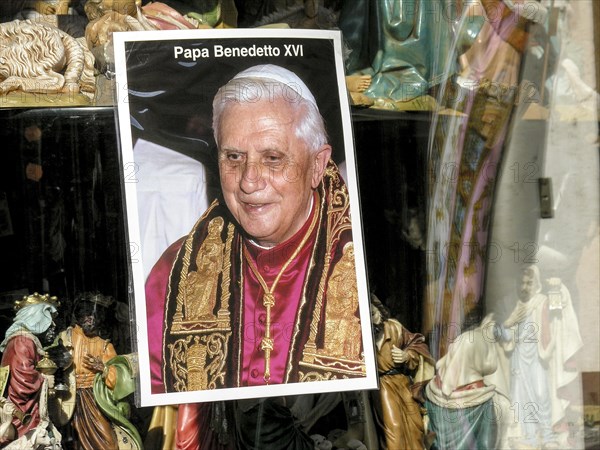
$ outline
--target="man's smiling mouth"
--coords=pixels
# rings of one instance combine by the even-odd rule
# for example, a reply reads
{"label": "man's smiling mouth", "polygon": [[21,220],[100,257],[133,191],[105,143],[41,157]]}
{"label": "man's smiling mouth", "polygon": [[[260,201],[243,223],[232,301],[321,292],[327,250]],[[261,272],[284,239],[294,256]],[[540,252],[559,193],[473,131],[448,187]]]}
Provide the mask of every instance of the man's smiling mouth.
{"label": "man's smiling mouth", "polygon": [[263,208],[267,207],[272,203],[266,202],[256,203],[250,202],[246,202],[242,201],[241,203],[244,209],[251,210],[259,210]]}

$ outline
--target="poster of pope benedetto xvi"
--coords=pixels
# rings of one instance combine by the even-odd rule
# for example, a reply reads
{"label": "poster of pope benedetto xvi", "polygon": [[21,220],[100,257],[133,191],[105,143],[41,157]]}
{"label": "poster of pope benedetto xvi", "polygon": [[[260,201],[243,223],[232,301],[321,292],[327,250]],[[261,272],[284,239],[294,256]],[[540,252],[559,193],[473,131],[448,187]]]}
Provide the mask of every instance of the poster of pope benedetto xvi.
{"label": "poster of pope benedetto xvi", "polygon": [[136,322],[136,337],[140,368],[140,399],[143,406],[369,389],[377,388],[352,133],[342,58],[341,35],[336,31],[273,29],[234,29],[114,33],[115,63],[119,123]]}

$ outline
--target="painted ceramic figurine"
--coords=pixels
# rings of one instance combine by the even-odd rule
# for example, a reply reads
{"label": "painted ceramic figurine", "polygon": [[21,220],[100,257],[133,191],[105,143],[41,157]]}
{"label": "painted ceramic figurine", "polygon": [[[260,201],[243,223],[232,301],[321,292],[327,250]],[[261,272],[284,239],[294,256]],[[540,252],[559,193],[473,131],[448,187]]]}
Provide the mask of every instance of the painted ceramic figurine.
{"label": "painted ceramic figurine", "polygon": [[33,449],[38,447],[33,445],[39,438],[60,446],[61,437],[49,419],[47,406],[48,390],[54,383],[54,377],[37,369],[45,357],[44,345],[52,342],[55,336],[55,325],[53,320],[57,313],[58,298],[36,293],[25,297],[15,304],[16,314],[12,324],[6,332],[4,340],[0,344],[0,349],[3,353],[1,365],[9,368],[9,375],[6,384],[6,401],[1,407],[12,415],[12,431],[6,430],[0,442],[8,448]]}
{"label": "painted ceramic figurine", "polygon": [[373,77],[370,85],[364,92],[364,96],[371,98],[377,108],[398,109],[399,105],[427,93],[431,87],[443,82],[453,71],[448,73],[444,63],[450,51],[454,10],[447,0],[357,0],[350,2],[343,2],[338,26],[342,31],[350,52],[347,62],[347,70],[350,75],[367,75]]}
{"label": "painted ceramic figurine", "polygon": [[502,346],[508,358],[509,366],[507,377],[510,381],[510,395],[515,418],[508,431],[511,444],[520,448],[527,446],[550,448],[566,448],[570,445],[568,439],[567,416],[569,404],[569,391],[577,383],[579,374],[575,362],[575,357],[583,345],[569,291],[557,277],[548,280],[549,289],[544,293],[539,270],[536,265],[523,268],[515,307],[502,326],[501,332]]}
{"label": "painted ceramic figurine", "polygon": [[15,20],[0,24],[0,95],[16,90],[46,94],[55,94],[64,93],[72,95],[80,93],[91,99],[95,93],[94,59],[87,47],[71,36],[55,27],[39,21],[23,20]]}
{"label": "painted ceramic figurine", "polygon": [[116,401],[121,399],[120,392],[122,386],[125,390],[125,394],[132,392],[131,367],[136,363],[128,358],[118,357],[112,343],[98,335],[105,319],[106,309],[113,301],[112,297],[97,293],[84,292],[75,299],[74,314],[75,324],[59,334],[66,348],[70,350],[73,360],[69,377],[69,383],[72,389],[70,393],[61,398],[61,407],[67,419],[71,418],[76,434],[75,441],[79,443],[77,449],[90,450],[100,449],[118,450],[120,442],[130,442],[134,450],[141,448],[141,440],[136,430],[129,422],[122,412],[116,411],[109,413],[104,406],[114,396]]}
{"label": "painted ceramic figurine", "polygon": [[426,384],[434,376],[434,362],[430,354],[423,335],[406,330],[396,319],[391,318],[387,309],[376,296],[371,297],[371,314],[374,327],[377,350],[377,363],[380,379],[380,389],[374,396],[375,411],[384,433],[385,448],[389,450],[416,449],[425,449],[425,429],[423,419],[423,390]]}
{"label": "painted ceramic figurine", "polygon": [[205,28],[211,28],[207,25],[200,25],[197,20],[185,17],[173,8],[162,2],[151,2],[142,7],[140,0],[88,0],[85,5],[85,12],[89,22],[85,30],[85,38],[88,46],[96,60],[96,66],[101,72],[111,76],[114,69],[114,58],[112,46],[112,34],[116,32],[158,30],[167,30]]}
{"label": "painted ceramic figurine", "polygon": [[69,8],[71,1],[69,0],[29,0],[25,2],[25,8],[35,9],[39,14],[48,15],[64,15],[68,13]]}
{"label": "painted ceramic figurine", "polygon": [[430,429],[436,435],[432,448],[438,450],[500,448],[497,444],[498,429],[501,417],[497,417],[494,404],[496,393],[495,385],[488,382],[485,378],[498,370],[498,357],[495,333],[495,323],[490,314],[477,326],[464,332],[449,346],[447,354],[436,362],[437,375],[426,387],[427,406]]}
{"label": "painted ceramic figurine", "polygon": [[355,75],[349,75],[345,77],[346,86],[352,103],[351,104],[355,106],[370,106],[374,104],[374,100],[363,93],[370,87],[372,77],[369,75],[353,74]]}

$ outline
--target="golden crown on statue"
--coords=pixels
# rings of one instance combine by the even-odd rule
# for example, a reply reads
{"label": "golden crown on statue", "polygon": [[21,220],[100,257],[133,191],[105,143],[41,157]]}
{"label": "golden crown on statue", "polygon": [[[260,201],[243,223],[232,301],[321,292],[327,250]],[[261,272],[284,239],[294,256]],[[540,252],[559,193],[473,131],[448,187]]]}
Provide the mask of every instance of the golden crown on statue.
{"label": "golden crown on statue", "polygon": [[58,297],[47,294],[40,294],[36,292],[34,294],[23,296],[22,300],[16,300],[14,306],[14,310],[18,311],[23,308],[28,306],[42,303],[46,303],[58,307],[60,304]]}

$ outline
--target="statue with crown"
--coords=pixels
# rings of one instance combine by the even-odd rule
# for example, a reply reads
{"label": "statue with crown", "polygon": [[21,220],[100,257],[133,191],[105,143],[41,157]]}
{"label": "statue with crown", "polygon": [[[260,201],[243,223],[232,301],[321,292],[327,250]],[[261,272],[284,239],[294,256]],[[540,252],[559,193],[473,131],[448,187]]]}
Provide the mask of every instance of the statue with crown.
{"label": "statue with crown", "polygon": [[45,347],[53,342],[56,336],[56,325],[54,321],[58,311],[59,302],[57,297],[36,292],[15,302],[14,309],[16,313],[12,324],[6,331],[4,338],[0,344],[2,355],[0,371],[0,448],[9,450],[13,449],[26,450],[57,450],[62,448],[61,443],[62,437],[50,418],[49,409],[49,400],[54,388],[54,373],[56,366],[48,357]]}

